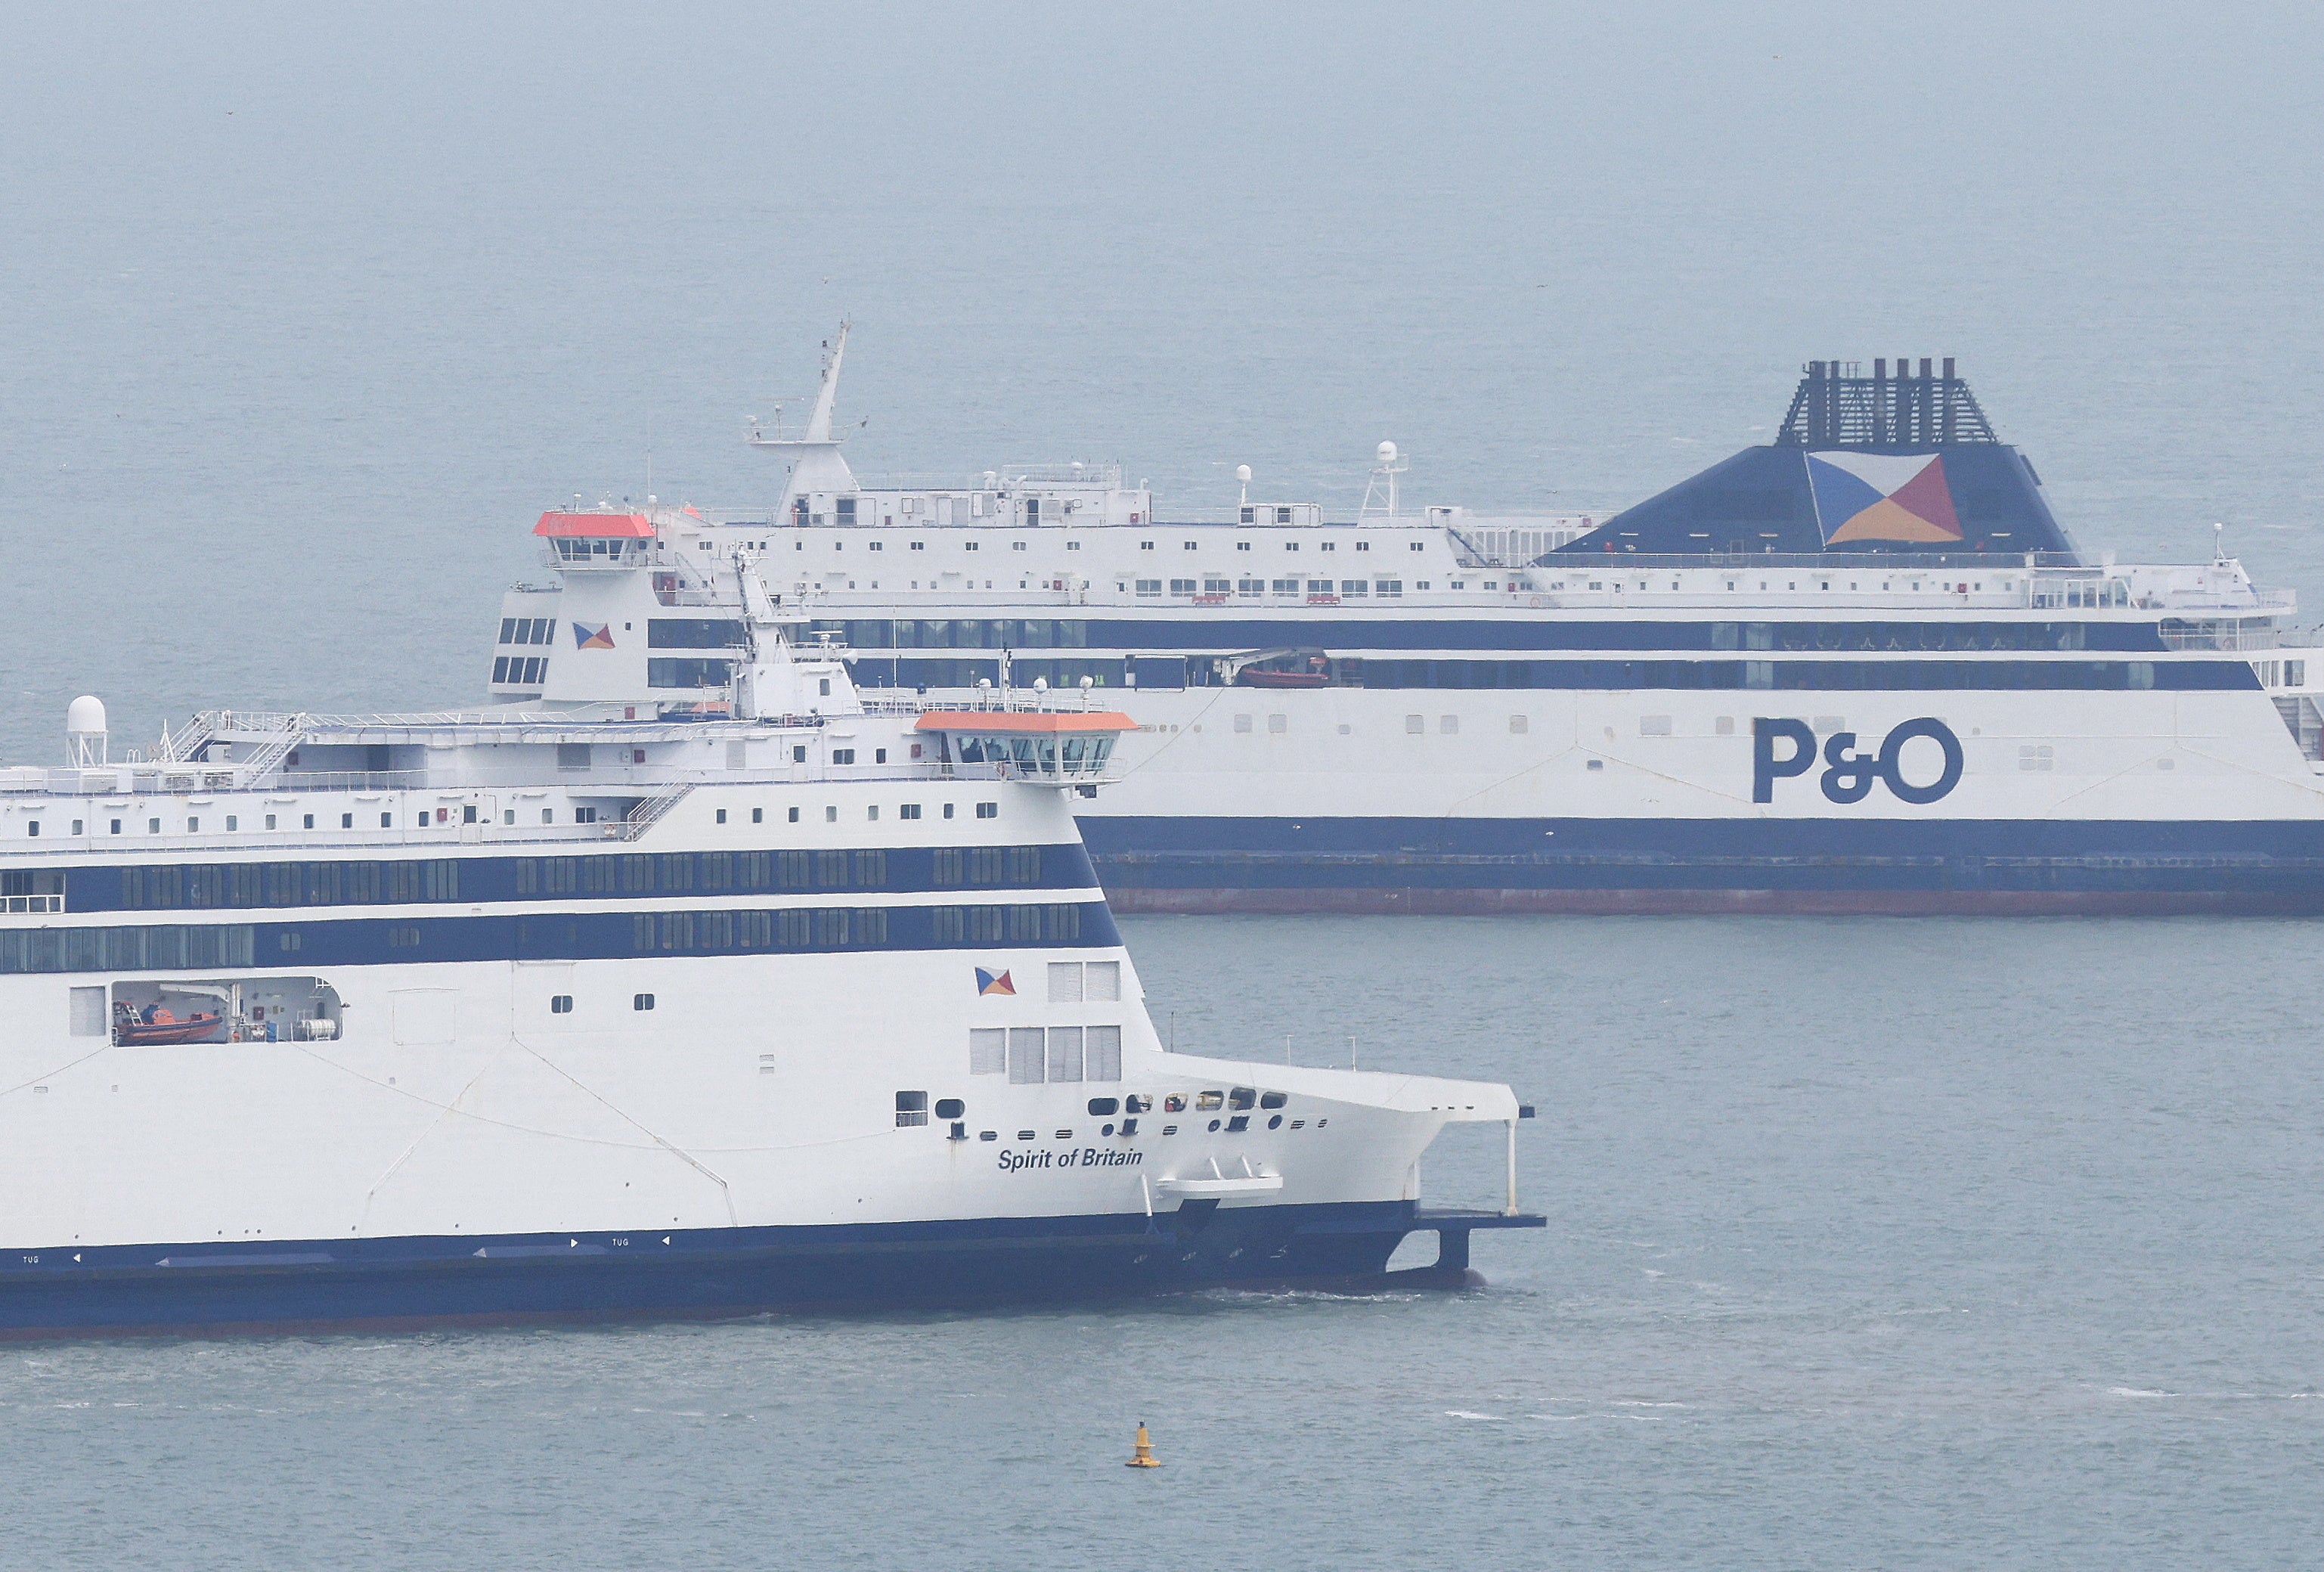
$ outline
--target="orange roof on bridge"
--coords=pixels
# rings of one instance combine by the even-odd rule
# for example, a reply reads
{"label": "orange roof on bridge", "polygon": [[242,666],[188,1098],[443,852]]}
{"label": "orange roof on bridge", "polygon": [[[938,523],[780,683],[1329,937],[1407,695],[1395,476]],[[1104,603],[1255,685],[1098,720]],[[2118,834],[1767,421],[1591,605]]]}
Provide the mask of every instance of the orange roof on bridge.
{"label": "orange roof on bridge", "polygon": [[635,513],[550,512],[543,513],[533,532],[538,536],[556,538],[603,538],[647,539],[655,537],[655,529],[646,515]]}

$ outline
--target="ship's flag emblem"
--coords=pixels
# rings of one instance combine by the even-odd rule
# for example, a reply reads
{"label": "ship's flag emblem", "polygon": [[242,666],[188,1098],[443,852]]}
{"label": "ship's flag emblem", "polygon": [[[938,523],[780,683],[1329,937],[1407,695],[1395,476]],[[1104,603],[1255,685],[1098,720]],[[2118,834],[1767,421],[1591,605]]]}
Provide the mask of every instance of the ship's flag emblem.
{"label": "ship's flag emblem", "polygon": [[610,624],[592,625],[576,622],[573,626],[577,649],[613,649],[616,646],[611,636]]}
{"label": "ship's flag emblem", "polygon": [[979,995],[1014,995],[1016,992],[1010,973],[1006,970],[996,973],[979,967],[974,970]]}
{"label": "ship's flag emblem", "polygon": [[1939,454],[1897,455],[1827,450],[1805,455],[1819,524],[1825,545],[1866,541],[1938,543],[1961,541],[1963,535]]}

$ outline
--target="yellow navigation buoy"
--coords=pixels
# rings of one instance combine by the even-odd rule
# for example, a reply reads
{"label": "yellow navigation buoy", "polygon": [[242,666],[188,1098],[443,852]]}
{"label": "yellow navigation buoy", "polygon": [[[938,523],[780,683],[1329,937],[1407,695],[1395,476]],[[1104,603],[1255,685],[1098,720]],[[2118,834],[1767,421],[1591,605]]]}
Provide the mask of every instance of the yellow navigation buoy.
{"label": "yellow navigation buoy", "polygon": [[1159,1461],[1153,1456],[1150,1439],[1147,1426],[1142,1421],[1138,1425],[1134,1444],[1134,1456],[1124,1466],[1135,1468],[1151,1468],[1162,1466]]}

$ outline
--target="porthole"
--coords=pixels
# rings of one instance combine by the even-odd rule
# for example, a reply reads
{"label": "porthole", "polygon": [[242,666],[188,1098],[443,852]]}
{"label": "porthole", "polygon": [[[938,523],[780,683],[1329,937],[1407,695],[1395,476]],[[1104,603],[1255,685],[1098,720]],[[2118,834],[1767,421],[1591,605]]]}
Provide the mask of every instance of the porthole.
{"label": "porthole", "polygon": [[1283,1124],[1283,1116],[1278,1114],[1270,1117],[1268,1124],[1268,1129],[1272,1130],[1280,1128]]}
{"label": "porthole", "polygon": [[1207,1130],[1211,1133],[1217,1133],[1221,1127],[1221,1121],[1215,1118],[1209,1121]]}

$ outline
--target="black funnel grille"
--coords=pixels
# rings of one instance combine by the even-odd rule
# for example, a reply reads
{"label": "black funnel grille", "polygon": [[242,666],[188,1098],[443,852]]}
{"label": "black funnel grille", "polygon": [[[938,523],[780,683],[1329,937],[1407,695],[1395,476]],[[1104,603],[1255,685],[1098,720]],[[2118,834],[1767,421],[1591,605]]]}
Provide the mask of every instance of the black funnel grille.
{"label": "black funnel grille", "polygon": [[1941,375],[1932,371],[1931,359],[1923,358],[1916,375],[1906,360],[1898,359],[1892,377],[1887,360],[1875,360],[1873,375],[1861,375],[1859,362],[1810,361],[1776,439],[1779,445],[1812,448],[1921,448],[1999,441],[1965,382],[1955,375],[1953,359],[1944,359]]}

